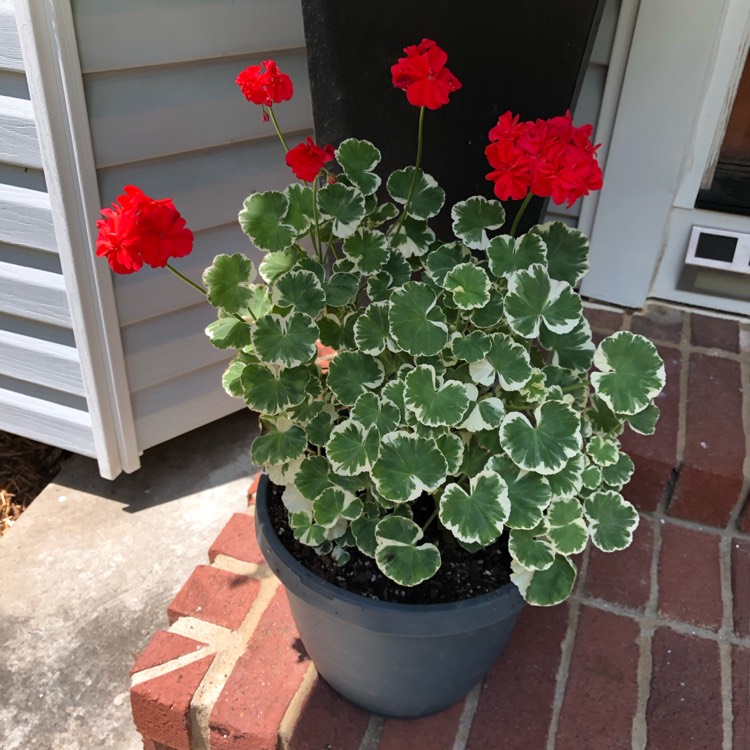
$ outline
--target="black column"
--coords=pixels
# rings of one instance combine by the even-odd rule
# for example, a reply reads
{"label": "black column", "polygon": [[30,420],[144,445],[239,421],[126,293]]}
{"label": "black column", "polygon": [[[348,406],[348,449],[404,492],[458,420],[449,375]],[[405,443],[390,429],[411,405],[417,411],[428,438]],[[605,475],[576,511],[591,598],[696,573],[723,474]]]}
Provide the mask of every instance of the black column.
{"label": "black column", "polygon": [[[526,119],[559,115],[575,105],[605,0],[302,0],[316,139],[335,146],[347,136],[371,140],[384,155],[381,175],[414,163],[419,109],[408,104],[404,92],[392,87],[390,67],[403,53],[403,48],[429,37],[449,54],[447,66],[464,86],[452,95],[450,103],[438,111],[426,111],[423,167],[447,192],[445,207],[433,225],[440,237],[450,239],[450,207],[458,201],[477,194],[492,198],[492,184],[484,178],[490,170],[484,155],[488,132],[503,112],[509,109]],[[544,206],[542,199],[534,199],[524,215],[522,230],[537,222]],[[517,204],[505,202],[510,219],[515,215]]]}

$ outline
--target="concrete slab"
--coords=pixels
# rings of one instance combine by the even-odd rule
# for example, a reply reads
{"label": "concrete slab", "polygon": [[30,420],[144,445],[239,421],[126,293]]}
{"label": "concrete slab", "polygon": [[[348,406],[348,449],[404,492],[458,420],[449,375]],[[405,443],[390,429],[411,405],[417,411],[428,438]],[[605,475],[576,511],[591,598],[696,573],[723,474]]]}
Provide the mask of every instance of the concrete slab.
{"label": "concrete slab", "polygon": [[0,746],[5,750],[84,750],[99,749],[138,750],[143,747],[130,718],[129,671],[135,655],[156,629],[167,626],[165,607],[198,563],[206,562],[206,550],[233,513],[246,507],[246,491],[254,471],[249,459],[249,444],[257,429],[257,417],[246,411],[238,413],[145,452],[140,471],[110,482],[99,477],[95,461],[77,456],[67,461],[55,482],[47,487],[0,543]]}

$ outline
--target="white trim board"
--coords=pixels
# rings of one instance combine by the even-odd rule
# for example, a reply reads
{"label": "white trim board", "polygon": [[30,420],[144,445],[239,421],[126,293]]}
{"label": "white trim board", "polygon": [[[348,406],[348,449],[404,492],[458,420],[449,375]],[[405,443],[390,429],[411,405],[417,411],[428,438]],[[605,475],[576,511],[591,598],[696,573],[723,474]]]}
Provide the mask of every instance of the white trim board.
{"label": "white trim board", "polygon": [[93,253],[95,222],[100,204],[85,100],[72,15],[69,0],[16,0],[15,11],[24,63],[35,116],[56,238],[86,394],[96,455],[102,476],[114,479],[122,470],[134,472],[140,465],[110,273],[106,265],[96,260]]}
{"label": "white trim board", "polygon": [[[641,0],[607,162],[607,171],[592,230],[592,266],[580,288],[584,295],[629,307],[641,307],[648,296],[663,246],[670,213],[686,176],[694,173],[699,157],[705,160],[696,167],[702,172],[711,144],[706,144],[707,120],[700,121],[701,113],[710,110],[718,86],[725,95],[732,72],[723,70],[719,62],[739,55],[737,34],[729,28],[744,11],[743,29],[750,5],[750,0]],[[716,124],[720,113],[715,111]]]}

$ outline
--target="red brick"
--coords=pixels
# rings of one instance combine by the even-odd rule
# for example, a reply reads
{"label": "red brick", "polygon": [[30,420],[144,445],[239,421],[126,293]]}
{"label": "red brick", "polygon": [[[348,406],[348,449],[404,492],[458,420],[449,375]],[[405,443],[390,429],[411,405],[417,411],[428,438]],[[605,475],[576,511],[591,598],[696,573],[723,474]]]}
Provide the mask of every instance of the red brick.
{"label": "red brick", "polygon": [[581,610],[555,745],[556,750],[631,750],[632,721],[637,707],[638,693],[637,672],[639,656],[637,641],[640,631],[638,624],[631,619],[583,606]]}
{"label": "red brick", "polygon": [[335,748],[339,750],[358,750],[370,719],[369,713],[355,706],[335,692],[322,678],[317,677],[310,692],[306,698],[290,738],[284,746],[285,750],[321,750],[321,748]]}
{"label": "red brick", "polygon": [[209,560],[213,563],[219,554],[228,556],[249,563],[264,564],[265,560],[258,546],[255,533],[255,522],[253,517],[244,513],[235,513],[209,549]]}
{"label": "red brick", "polygon": [[664,616],[692,624],[718,630],[721,625],[723,613],[720,572],[720,540],[718,535],[692,529],[682,528],[666,521],[662,526],[662,544],[659,563],[659,612]]}
{"label": "red brick", "polygon": [[154,742],[147,739],[143,739],[143,750],[175,750],[161,743]]}
{"label": "red brick", "polygon": [[738,520],[738,526],[739,530],[745,533],[750,533],[750,497],[748,497],[745,502],[744,507],[742,511]]}
{"label": "red brick", "polygon": [[683,327],[684,313],[677,308],[657,305],[647,307],[645,314],[637,314],[632,317],[630,327],[633,332],[643,335],[650,339],[674,343],[680,343]]}
{"label": "red brick", "polygon": [[310,664],[292,619],[285,591],[280,587],[261,619],[247,649],[237,662],[214,707],[210,718],[211,750],[271,750],[276,747],[279,726]]}
{"label": "red brick", "polygon": [[735,320],[725,319],[716,317],[700,315],[693,313],[691,317],[691,343],[696,346],[718,349],[739,354],[739,323]]}
{"label": "red brick", "polygon": [[665,363],[666,383],[665,388],[655,401],[661,412],[655,433],[650,436],[639,435],[626,427],[622,437],[622,449],[631,456],[635,464],[635,472],[633,478],[623,489],[623,496],[641,510],[652,511],[656,509],[671,482],[673,472],[677,464],[677,440],[679,424],[680,376],[682,365],[682,357],[679,350],[668,347],[658,347],[659,352]]}
{"label": "red brick", "polygon": [[684,461],[668,511],[670,515],[720,527],[726,526],[732,511],[739,499],[743,484],[743,463],[746,449],[742,418],[742,382],[739,362],[693,353],[690,357]]}
{"label": "red brick", "polygon": [[734,607],[734,630],[739,636],[750,637],[750,540],[733,539],[731,543],[731,554],[732,584]]}
{"label": "red brick", "polygon": [[585,584],[585,591],[588,596],[642,611],[648,602],[651,590],[651,568],[653,548],[653,520],[642,516],[630,547],[617,553],[605,553],[595,548],[591,548]]}
{"label": "red brick", "polygon": [[607,334],[615,332],[621,329],[623,325],[624,317],[623,312],[612,310],[606,310],[584,307],[584,314],[592,329],[606,332]]}
{"label": "red brick", "polygon": [[132,687],[130,693],[133,720],[137,729],[143,737],[177,750],[191,750],[191,728],[190,707],[193,696],[215,656],[210,655],[182,667],[146,681]]}
{"label": "red brick", "polygon": [[732,666],[733,714],[733,750],[747,750],[750,746],[750,651],[733,645],[732,652]]}
{"label": "red brick", "polygon": [[199,565],[168,607],[168,615],[171,623],[183,616],[190,616],[234,630],[239,627],[251,608],[260,586],[260,581],[216,568]]}
{"label": "red brick", "polygon": [[458,729],[459,723],[465,704],[465,699],[436,714],[430,716],[413,719],[387,719],[384,725],[378,750],[440,750],[452,750]]}
{"label": "red brick", "polygon": [[198,650],[207,644],[178,634],[166,631],[157,631],[137,658],[131,670],[131,674],[164,664],[169,661]]}
{"label": "red brick", "polygon": [[647,708],[648,750],[673,750],[679,748],[702,750],[721,750],[723,742],[722,695],[718,643],[682,634],[664,628],[656,631],[653,638],[651,690]]}
{"label": "red brick", "polygon": [[504,652],[485,680],[467,745],[467,750],[494,750],[506,743],[498,738],[512,738],[513,746],[520,748],[545,748],[553,706],[557,674],[561,653],[560,649],[567,630],[569,609],[567,603],[550,608],[526,607]]}

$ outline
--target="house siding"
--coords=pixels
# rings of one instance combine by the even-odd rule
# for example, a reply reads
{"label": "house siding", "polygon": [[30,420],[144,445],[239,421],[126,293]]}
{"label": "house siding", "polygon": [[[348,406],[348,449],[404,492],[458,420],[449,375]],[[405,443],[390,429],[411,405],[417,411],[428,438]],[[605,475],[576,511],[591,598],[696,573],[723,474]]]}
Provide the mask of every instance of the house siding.
{"label": "house siding", "polygon": [[[237,214],[245,198],[253,191],[285,186],[289,176],[272,126],[261,121],[260,111],[246,102],[234,82],[239,70],[272,56],[295,82],[295,98],[275,108],[282,127],[294,142],[312,134],[312,114],[299,0],[256,0],[244,3],[198,0],[183,3],[177,8],[165,2],[120,3],[113,0],[73,0],[72,5],[101,199],[104,206],[117,198],[125,184],[136,184],[151,196],[171,196],[196,236],[193,254],[177,262],[181,271],[196,281],[218,252],[243,252],[258,261],[261,257],[238,227]],[[203,330],[215,315],[195,291],[160,269],[145,269],[128,277],[115,275],[113,282],[138,446],[142,450],[244,407],[241,401],[227,397],[219,383],[229,355],[212,347]]]}
{"label": "house siding", "polygon": [[95,456],[93,433],[84,390],[79,355],[72,329],[71,315],[58,253],[49,196],[47,192],[33,107],[30,98],[12,0],[0,0],[0,352],[0,429],[25,436],[90,456]]}

